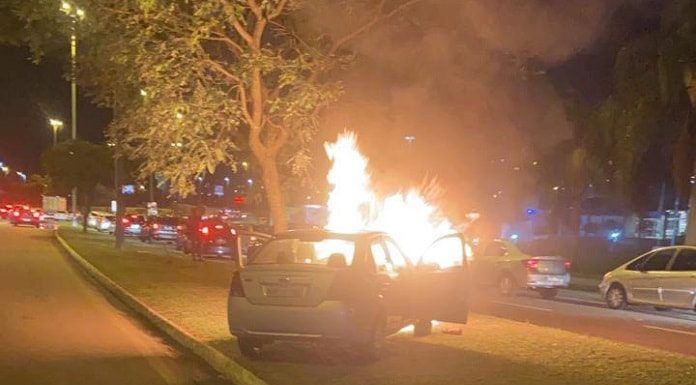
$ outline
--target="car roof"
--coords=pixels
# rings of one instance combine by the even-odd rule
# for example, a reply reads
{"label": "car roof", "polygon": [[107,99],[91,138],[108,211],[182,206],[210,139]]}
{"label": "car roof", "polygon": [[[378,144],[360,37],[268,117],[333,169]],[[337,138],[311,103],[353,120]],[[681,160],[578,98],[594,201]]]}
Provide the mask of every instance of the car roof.
{"label": "car roof", "polygon": [[379,235],[383,235],[385,233],[374,231],[361,231],[352,233],[350,232],[337,232],[321,229],[302,229],[300,230],[291,230],[279,233],[275,235],[275,239],[311,239],[334,238],[356,241]]}

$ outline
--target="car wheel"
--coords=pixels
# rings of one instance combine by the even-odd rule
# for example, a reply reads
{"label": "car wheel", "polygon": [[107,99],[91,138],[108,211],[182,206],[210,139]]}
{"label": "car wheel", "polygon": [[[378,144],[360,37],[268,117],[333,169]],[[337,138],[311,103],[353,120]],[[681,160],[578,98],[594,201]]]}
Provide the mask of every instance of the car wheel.
{"label": "car wheel", "polygon": [[431,320],[418,320],[414,325],[414,329],[413,333],[415,337],[424,337],[430,335],[432,332],[432,324]]}
{"label": "car wheel", "polygon": [[356,351],[357,355],[356,359],[358,363],[370,363],[378,360],[382,356],[385,340],[385,328],[383,322],[380,322],[371,330],[369,340],[361,343],[356,346]]}
{"label": "car wheel", "polygon": [[251,338],[247,337],[238,337],[237,341],[238,343],[238,347],[243,356],[249,359],[255,360],[261,357],[262,344],[255,340]]}
{"label": "car wheel", "polygon": [[609,308],[614,309],[623,309],[627,306],[627,301],[626,294],[624,289],[621,285],[617,284],[613,284],[607,291],[605,299]]}
{"label": "car wheel", "polygon": [[499,279],[497,288],[500,295],[507,296],[512,296],[516,293],[517,285],[513,277],[509,274],[505,274]]}
{"label": "car wheel", "polygon": [[552,299],[556,297],[558,293],[558,290],[554,288],[541,288],[539,289],[538,289],[540,296],[545,299]]}

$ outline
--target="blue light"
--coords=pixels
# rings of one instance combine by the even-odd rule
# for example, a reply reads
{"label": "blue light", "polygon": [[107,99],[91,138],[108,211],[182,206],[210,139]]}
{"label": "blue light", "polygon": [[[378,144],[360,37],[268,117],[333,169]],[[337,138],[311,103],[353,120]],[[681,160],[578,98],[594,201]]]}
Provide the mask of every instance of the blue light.
{"label": "blue light", "polygon": [[616,242],[619,238],[621,236],[621,232],[619,231],[614,231],[609,234],[609,240],[613,242]]}
{"label": "blue light", "polygon": [[516,241],[519,239],[519,235],[515,233],[516,234],[512,234],[510,237],[511,240]]}
{"label": "blue light", "polygon": [[526,211],[527,215],[533,215],[537,213],[537,209],[533,208],[527,208]]}

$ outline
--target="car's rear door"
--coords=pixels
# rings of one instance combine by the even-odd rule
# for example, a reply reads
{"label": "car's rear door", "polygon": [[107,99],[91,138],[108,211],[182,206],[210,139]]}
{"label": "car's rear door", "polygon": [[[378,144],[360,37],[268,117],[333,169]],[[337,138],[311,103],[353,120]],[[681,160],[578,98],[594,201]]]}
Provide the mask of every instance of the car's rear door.
{"label": "car's rear door", "polygon": [[441,321],[465,323],[468,317],[469,297],[469,277],[468,264],[465,253],[465,240],[461,234],[451,234],[438,239],[429,247],[420,259],[413,276],[411,290],[411,310],[414,317],[420,320],[437,320]]}

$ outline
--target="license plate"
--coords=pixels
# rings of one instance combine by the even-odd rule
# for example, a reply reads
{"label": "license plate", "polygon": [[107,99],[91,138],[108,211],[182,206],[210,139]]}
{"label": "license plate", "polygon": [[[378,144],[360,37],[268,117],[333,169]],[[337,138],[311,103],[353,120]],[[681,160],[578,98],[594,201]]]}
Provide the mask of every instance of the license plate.
{"label": "license plate", "polygon": [[561,284],[565,283],[564,277],[560,276],[550,276],[546,277],[546,282],[552,284]]}
{"label": "license plate", "polygon": [[284,298],[301,297],[304,295],[304,291],[303,287],[297,287],[289,286],[291,287],[279,286],[268,286],[265,291],[266,297],[279,297]]}
{"label": "license plate", "polygon": [[217,245],[226,245],[227,243],[228,242],[224,239],[217,239],[215,243]]}

